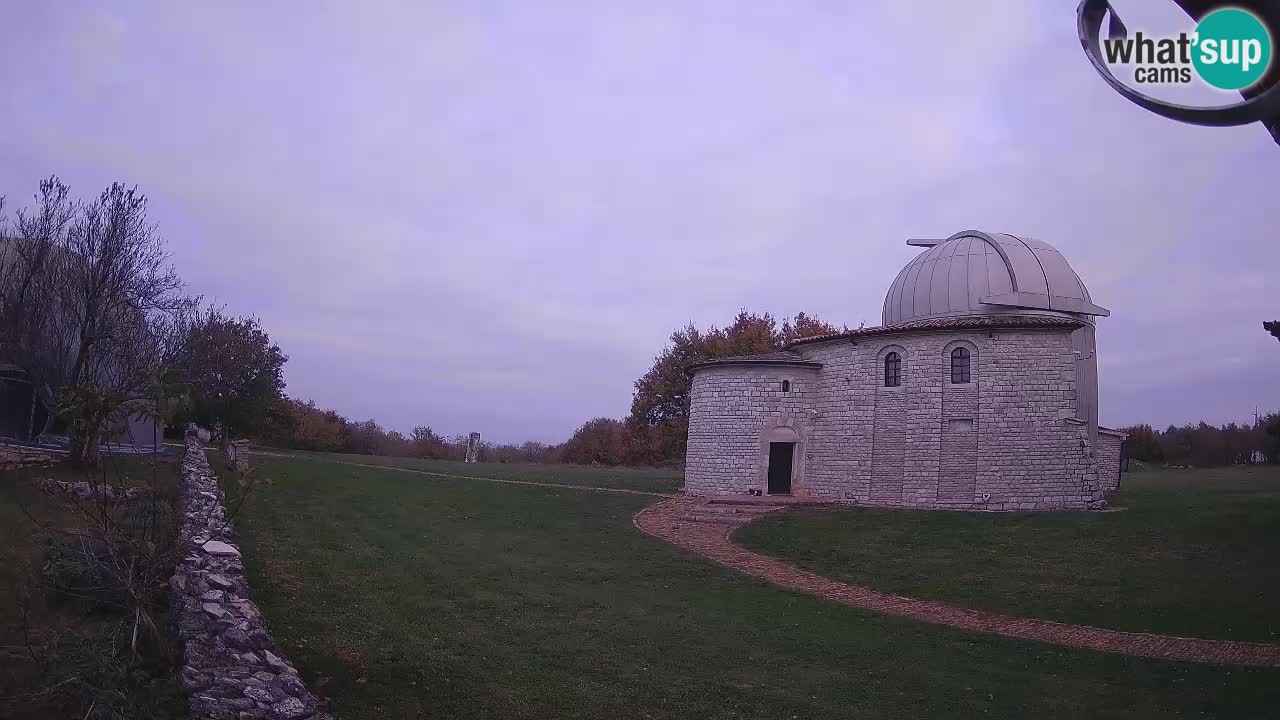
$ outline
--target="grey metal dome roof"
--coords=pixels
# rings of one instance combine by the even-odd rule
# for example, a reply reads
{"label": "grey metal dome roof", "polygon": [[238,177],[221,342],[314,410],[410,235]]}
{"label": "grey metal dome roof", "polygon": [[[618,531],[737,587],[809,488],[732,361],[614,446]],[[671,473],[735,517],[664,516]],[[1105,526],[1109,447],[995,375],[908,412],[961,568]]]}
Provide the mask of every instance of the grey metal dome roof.
{"label": "grey metal dome roof", "polygon": [[897,276],[886,295],[883,311],[883,324],[888,325],[925,318],[1002,313],[1068,314],[1078,318],[1082,316],[1108,316],[1110,311],[1093,304],[1084,284],[1060,252],[1046,242],[1006,234],[967,230],[956,234],[945,240],[907,240],[910,245],[930,248],[911,261]]}

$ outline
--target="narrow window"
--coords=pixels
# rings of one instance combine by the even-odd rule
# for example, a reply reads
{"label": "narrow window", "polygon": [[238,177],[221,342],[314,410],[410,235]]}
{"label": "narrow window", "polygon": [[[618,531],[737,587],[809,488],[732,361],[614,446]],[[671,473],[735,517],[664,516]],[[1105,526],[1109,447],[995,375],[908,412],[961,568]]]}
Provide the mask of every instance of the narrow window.
{"label": "narrow window", "polygon": [[951,382],[954,384],[963,384],[970,383],[970,351],[964,347],[958,347],[951,352]]}
{"label": "narrow window", "polygon": [[782,392],[790,392],[790,384],[789,380],[782,380]]}
{"label": "narrow window", "polygon": [[885,357],[884,364],[884,385],[887,387],[896,387],[900,386],[901,376],[901,363],[899,354],[896,352],[891,352]]}

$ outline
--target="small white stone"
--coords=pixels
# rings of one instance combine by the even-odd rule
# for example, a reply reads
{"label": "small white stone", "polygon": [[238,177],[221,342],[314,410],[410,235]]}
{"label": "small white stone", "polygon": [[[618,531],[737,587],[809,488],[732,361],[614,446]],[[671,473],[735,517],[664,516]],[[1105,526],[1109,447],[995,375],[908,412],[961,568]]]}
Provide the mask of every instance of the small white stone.
{"label": "small white stone", "polygon": [[212,540],[202,544],[202,548],[207,554],[222,556],[232,556],[239,557],[240,553],[238,549],[224,542],[216,540]]}
{"label": "small white stone", "polygon": [[262,653],[267,666],[278,672],[284,672],[293,673],[294,669],[279,657],[269,650],[263,650]]}
{"label": "small white stone", "polygon": [[217,603],[203,603],[202,608],[207,614],[216,619],[220,619],[226,615],[228,612]]}
{"label": "small white stone", "polygon": [[233,589],[234,585],[226,578],[218,574],[209,574],[207,577],[207,581],[210,586],[218,589],[225,590]]}

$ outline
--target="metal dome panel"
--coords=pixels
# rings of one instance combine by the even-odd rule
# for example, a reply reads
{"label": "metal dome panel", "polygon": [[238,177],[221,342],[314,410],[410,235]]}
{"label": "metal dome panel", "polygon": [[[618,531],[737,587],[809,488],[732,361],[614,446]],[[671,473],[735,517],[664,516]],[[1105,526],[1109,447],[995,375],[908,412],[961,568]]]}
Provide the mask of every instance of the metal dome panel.
{"label": "metal dome panel", "polygon": [[1085,285],[1058,250],[1043,241],[999,233],[964,231],[944,240],[909,240],[908,244],[927,248],[899,272],[886,295],[883,310],[883,323],[887,325],[925,318],[973,314],[1005,313],[1030,310],[1078,315],[1110,315],[1107,310],[1093,304]]}

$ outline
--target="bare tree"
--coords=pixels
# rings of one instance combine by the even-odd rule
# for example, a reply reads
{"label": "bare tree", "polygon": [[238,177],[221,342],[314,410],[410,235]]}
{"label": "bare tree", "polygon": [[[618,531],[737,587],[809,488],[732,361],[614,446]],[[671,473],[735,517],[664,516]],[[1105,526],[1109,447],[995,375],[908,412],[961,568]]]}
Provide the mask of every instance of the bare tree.
{"label": "bare tree", "polygon": [[[22,369],[31,383],[35,394],[48,409],[56,405],[56,392],[66,384],[74,350],[72,337],[63,330],[59,315],[66,310],[60,280],[68,260],[67,233],[78,206],[68,198],[68,187],[52,176],[40,183],[33,210],[19,210],[13,228],[0,225],[0,357]],[[41,431],[47,430],[54,417],[50,413]]]}
{"label": "bare tree", "polygon": [[181,282],[169,263],[165,244],[147,218],[147,198],[135,189],[115,182],[90,203],[70,201],[67,186],[53,176],[41,183],[33,211],[18,211],[16,224],[3,235],[0,252],[0,356],[24,370],[45,406],[68,420],[72,461],[78,465],[96,467],[98,448],[112,422],[127,416],[156,414],[155,392],[163,383],[165,361],[175,358],[196,301],[183,295]]}
{"label": "bare tree", "polygon": [[147,218],[147,198],[134,189],[115,182],[94,202],[82,206],[66,237],[71,260],[63,270],[68,312],[59,314],[74,339],[75,351],[62,404],[70,417],[71,456],[74,463],[91,467],[97,464],[97,448],[108,425],[148,385],[155,358],[145,356],[156,347],[156,335],[152,326],[158,315],[183,311],[192,302],[182,294],[182,283],[170,265],[165,244]]}

